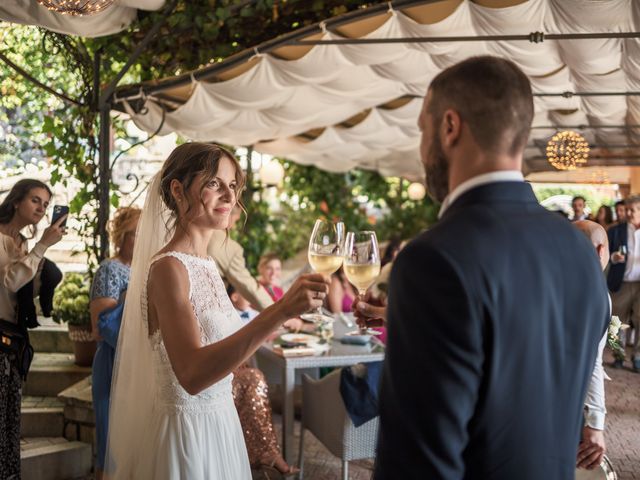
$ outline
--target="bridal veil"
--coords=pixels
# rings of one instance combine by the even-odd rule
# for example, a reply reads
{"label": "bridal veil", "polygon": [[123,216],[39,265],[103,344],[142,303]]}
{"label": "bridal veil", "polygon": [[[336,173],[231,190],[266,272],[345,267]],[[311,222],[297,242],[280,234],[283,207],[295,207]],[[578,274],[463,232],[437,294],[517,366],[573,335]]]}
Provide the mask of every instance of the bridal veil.
{"label": "bridal veil", "polygon": [[156,380],[152,360],[152,352],[147,323],[144,319],[143,310],[146,306],[146,299],[142,297],[151,258],[169,241],[171,232],[168,227],[169,211],[163,203],[160,193],[161,171],[152,179],[137,230],[131,269],[131,275],[127,292],[114,365],[110,404],[108,438],[105,465],[105,473],[109,479],[133,479],[137,456],[153,407]]}

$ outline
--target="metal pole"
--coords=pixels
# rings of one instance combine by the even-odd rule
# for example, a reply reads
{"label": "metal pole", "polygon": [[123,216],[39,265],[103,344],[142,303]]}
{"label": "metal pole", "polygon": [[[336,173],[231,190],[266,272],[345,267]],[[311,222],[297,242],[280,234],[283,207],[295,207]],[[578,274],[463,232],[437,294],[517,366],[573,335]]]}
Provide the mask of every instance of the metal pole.
{"label": "metal pole", "polygon": [[110,184],[111,180],[110,159],[110,104],[105,104],[100,107],[99,116],[100,127],[99,134],[99,172],[98,195],[99,206],[98,209],[98,218],[99,250],[98,261],[100,262],[109,256],[109,240],[107,230],[107,226],[110,214]]}
{"label": "metal pole", "polygon": [[110,145],[111,141],[110,134],[110,112],[113,100],[113,93],[119,81],[143,52],[146,47],[156,35],[177,4],[177,0],[172,0],[165,10],[162,16],[153,26],[136,48],[124,66],[101,92],[99,83],[100,77],[100,51],[96,52],[94,71],[94,90],[96,97],[100,123],[99,142],[98,221],[97,227],[99,238],[99,249],[98,260],[102,261],[109,256],[109,241],[107,227],[110,214],[110,192],[111,176]]}
{"label": "metal pole", "polygon": [[469,42],[488,41],[528,41],[532,43],[540,43],[546,40],[572,40],[595,39],[616,39],[639,38],[640,32],[614,32],[592,33],[556,33],[532,32],[528,34],[512,35],[490,35],[456,36],[416,37],[378,38],[352,38],[309,40],[293,40],[288,45],[303,46],[336,45],[390,44],[435,43]]}
{"label": "metal pole", "polygon": [[109,244],[107,228],[110,212],[110,183],[111,179],[110,156],[110,103],[106,102],[101,102],[100,93],[100,76],[102,52],[100,48],[95,54],[94,59],[94,64],[93,107],[99,112],[98,161],[98,173],[99,173],[97,190],[98,210],[97,229],[96,233],[99,239],[98,252],[98,262],[100,262],[109,256]]}

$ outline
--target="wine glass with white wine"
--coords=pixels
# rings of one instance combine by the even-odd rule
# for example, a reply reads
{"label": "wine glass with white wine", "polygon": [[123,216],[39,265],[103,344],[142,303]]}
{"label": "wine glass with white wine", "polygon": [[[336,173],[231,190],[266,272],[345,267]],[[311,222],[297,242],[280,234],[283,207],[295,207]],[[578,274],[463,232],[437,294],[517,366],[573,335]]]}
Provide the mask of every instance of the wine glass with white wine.
{"label": "wine glass with white wine", "polygon": [[[343,261],[343,254],[345,229],[343,222],[331,222],[317,218],[310,238],[308,250],[308,260],[312,268],[315,272],[327,275],[331,275],[339,269]],[[333,318],[323,314],[321,307],[318,307],[314,312],[304,317],[318,323],[334,320]]]}
{"label": "wine glass with white wine", "polygon": [[[372,231],[361,231],[359,232],[348,232],[345,243],[344,270],[346,277],[357,289],[360,296],[364,297],[368,288],[374,283],[380,273],[381,266],[379,249],[376,234]],[[348,333],[347,335],[381,335],[380,331],[365,327],[359,327],[359,329]]]}

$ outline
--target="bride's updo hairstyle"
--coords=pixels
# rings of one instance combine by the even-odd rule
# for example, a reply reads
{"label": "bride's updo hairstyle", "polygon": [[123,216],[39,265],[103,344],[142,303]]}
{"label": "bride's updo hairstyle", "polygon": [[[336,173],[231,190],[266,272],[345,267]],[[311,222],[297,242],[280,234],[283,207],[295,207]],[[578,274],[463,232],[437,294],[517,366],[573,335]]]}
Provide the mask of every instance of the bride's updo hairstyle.
{"label": "bride's updo hairstyle", "polygon": [[[174,149],[164,164],[161,174],[160,193],[164,203],[171,212],[173,221],[177,224],[179,219],[179,213],[178,205],[170,189],[171,182],[175,179],[181,183],[185,192],[191,187],[195,179],[202,174],[202,180],[200,191],[200,196],[210,181],[216,177],[221,158],[226,157],[234,164],[236,185],[236,203],[245,211],[240,199],[245,183],[245,175],[238,161],[231,152],[215,144],[193,142],[183,144]],[[188,203],[189,199],[185,196],[187,207],[186,212],[190,211],[192,205]]]}

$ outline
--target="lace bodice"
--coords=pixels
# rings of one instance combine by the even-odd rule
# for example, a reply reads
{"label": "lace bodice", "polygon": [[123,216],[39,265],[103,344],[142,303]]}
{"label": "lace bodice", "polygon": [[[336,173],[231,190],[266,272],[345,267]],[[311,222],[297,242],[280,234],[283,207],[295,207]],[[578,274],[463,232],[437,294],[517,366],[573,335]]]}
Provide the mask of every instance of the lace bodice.
{"label": "lace bodice", "polygon": [[[179,260],[187,271],[190,284],[189,296],[200,330],[200,339],[203,346],[217,342],[232,334],[242,326],[240,317],[232,305],[214,261],[179,252],[169,252],[153,257],[149,267],[160,258],[171,256]],[[151,331],[149,337],[153,351],[157,393],[156,400],[160,407],[171,410],[200,412],[215,408],[219,401],[232,400],[231,391],[232,373],[228,376],[196,395],[191,395],[184,390],[177,380],[166,351],[160,330]],[[142,295],[143,322],[148,326],[147,287],[145,283]]]}

